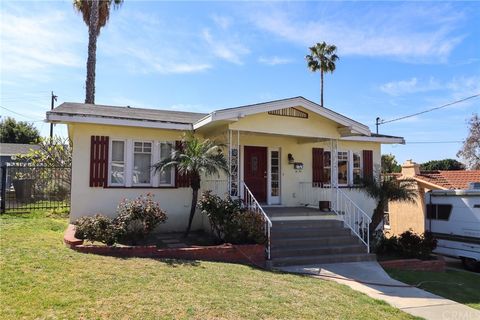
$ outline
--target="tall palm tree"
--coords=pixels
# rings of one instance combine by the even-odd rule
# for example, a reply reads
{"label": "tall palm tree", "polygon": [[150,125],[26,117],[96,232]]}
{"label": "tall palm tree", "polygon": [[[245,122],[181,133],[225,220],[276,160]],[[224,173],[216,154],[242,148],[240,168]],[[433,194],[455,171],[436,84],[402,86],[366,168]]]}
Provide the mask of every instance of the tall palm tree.
{"label": "tall palm tree", "polygon": [[309,48],[311,54],[306,55],[307,65],[309,69],[313,72],[320,71],[321,77],[321,106],[324,106],[323,90],[324,84],[324,73],[328,72],[333,73],[336,68],[335,62],[340,58],[336,54],[337,47],[334,45],[329,45],[323,42],[315,45]]}
{"label": "tall palm tree", "polygon": [[377,204],[372,216],[372,221],[369,227],[371,236],[385,216],[384,213],[389,201],[398,202],[405,202],[416,203],[418,192],[416,188],[416,182],[411,179],[406,179],[398,180],[392,177],[385,177],[379,182],[375,179],[364,179],[364,188],[361,189],[369,196],[377,201]]}
{"label": "tall palm tree", "polygon": [[192,199],[188,225],[185,233],[185,237],[189,234],[196,209],[198,198],[198,192],[200,188],[201,180],[202,175],[208,176],[218,174],[222,172],[229,174],[228,163],[226,158],[222,151],[222,145],[217,144],[213,141],[208,139],[202,141],[194,136],[193,132],[187,132],[183,137],[181,143],[181,147],[174,149],[169,157],[153,165],[154,169],[161,172],[175,166],[179,174],[189,176],[192,190]]}
{"label": "tall palm tree", "polygon": [[94,104],[95,102],[95,79],[96,57],[97,38],[100,33],[100,29],[105,26],[108,21],[110,14],[110,8],[118,8],[123,2],[123,0],[73,0],[73,4],[75,9],[82,14],[84,22],[85,22],[89,29],[88,56],[87,61],[86,93],[85,103]]}

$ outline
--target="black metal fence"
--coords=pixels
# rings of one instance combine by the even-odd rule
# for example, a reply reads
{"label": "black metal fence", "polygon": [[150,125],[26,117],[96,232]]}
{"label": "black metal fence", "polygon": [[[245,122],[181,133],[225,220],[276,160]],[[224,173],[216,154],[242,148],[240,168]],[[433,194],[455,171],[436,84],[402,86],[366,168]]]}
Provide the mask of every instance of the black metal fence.
{"label": "black metal fence", "polygon": [[1,213],[10,212],[29,212],[34,210],[51,209],[70,208],[70,202],[71,172],[71,167],[53,167],[41,165],[34,165],[27,163],[7,163],[2,166],[0,176],[1,183],[0,196],[0,205]]}

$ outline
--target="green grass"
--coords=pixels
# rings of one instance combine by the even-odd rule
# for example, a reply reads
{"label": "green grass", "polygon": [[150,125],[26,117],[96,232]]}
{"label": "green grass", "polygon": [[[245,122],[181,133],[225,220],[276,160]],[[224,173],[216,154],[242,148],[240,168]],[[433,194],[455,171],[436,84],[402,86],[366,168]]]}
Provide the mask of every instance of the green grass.
{"label": "green grass", "polygon": [[63,233],[68,221],[60,215],[36,212],[32,214],[4,215],[0,217],[0,319],[243,319],[408,319],[412,317],[380,301],[375,300],[336,283],[303,276],[269,272],[241,265],[205,262],[168,261],[134,258],[125,259],[77,253],[65,247],[62,242]]}
{"label": "green grass", "polygon": [[416,285],[420,283],[419,289],[420,288],[443,297],[447,298],[480,310],[480,275],[465,271],[450,270],[448,269],[444,272],[407,271],[403,270],[397,270],[389,269],[387,271],[390,276],[398,280],[412,285]]}

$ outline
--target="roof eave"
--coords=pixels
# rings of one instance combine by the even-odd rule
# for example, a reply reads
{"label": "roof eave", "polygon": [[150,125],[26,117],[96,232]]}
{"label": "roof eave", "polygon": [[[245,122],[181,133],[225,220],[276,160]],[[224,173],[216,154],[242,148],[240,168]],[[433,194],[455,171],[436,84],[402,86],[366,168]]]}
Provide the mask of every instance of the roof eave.
{"label": "roof eave", "polygon": [[126,119],[86,115],[82,115],[54,112],[46,112],[46,121],[53,123],[84,123],[108,125],[126,126],[150,128],[180,130],[191,130],[193,125],[185,123],[180,123],[156,121],[152,121],[133,119]]}

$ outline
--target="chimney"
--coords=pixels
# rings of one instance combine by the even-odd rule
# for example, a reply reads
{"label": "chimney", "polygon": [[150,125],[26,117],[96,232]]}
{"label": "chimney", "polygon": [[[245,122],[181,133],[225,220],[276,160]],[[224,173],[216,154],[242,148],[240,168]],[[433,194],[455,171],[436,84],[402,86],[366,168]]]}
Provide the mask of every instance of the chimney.
{"label": "chimney", "polygon": [[401,172],[403,177],[407,178],[411,178],[415,176],[416,175],[420,174],[420,165],[414,162],[410,159],[411,160],[406,160],[404,164],[402,164],[402,170]]}

